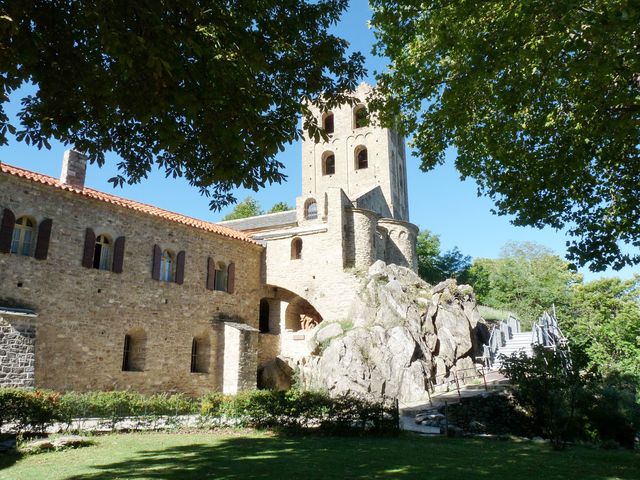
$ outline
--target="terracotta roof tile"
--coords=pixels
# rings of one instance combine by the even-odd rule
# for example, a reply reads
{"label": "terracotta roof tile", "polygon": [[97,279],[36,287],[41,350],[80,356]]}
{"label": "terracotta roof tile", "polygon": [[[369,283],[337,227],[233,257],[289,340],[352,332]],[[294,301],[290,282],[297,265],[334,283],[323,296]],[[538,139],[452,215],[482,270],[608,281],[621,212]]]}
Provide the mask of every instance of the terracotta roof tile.
{"label": "terracotta roof tile", "polygon": [[58,179],[13,166],[4,163],[0,163],[0,172],[27,179],[28,180],[71,192],[91,198],[168,220],[238,240],[254,244],[259,244],[248,236],[235,230],[214,223],[208,222],[165,210],[149,205],[120,197],[89,188],[80,189],[61,183]]}

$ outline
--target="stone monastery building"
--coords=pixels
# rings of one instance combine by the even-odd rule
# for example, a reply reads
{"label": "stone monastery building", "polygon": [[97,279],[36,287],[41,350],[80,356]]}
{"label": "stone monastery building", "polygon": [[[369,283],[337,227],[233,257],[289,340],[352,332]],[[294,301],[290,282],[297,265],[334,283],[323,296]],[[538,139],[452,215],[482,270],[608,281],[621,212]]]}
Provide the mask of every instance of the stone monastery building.
{"label": "stone monastery building", "polygon": [[[416,268],[415,244],[418,228],[409,222],[404,139],[393,131],[369,125],[365,103],[353,107],[346,105],[321,117],[330,141],[315,143],[311,138],[303,141],[302,193],[294,210],[213,224],[84,187],[86,160],[79,152],[65,151],[60,180],[1,163],[0,175],[0,386],[34,386],[59,390],[98,390],[131,389],[144,392],[179,391],[195,396],[214,389],[229,393],[255,388],[259,370],[277,357],[294,360],[309,354],[306,337],[322,319],[345,320],[359,283],[357,274],[378,260]],[[371,87],[363,83],[356,91],[357,98],[365,99]]]}

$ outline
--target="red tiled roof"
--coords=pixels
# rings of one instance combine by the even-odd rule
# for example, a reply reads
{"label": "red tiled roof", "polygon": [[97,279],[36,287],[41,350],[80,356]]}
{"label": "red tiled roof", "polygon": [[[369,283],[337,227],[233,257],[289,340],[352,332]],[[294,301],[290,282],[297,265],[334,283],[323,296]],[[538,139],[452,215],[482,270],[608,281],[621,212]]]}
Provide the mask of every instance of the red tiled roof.
{"label": "red tiled roof", "polygon": [[4,163],[0,163],[0,172],[15,176],[63,190],[71,192],[101,201],[144,213],[153,216],[168,220],[238,240],[254,244],[258,244],[248,236],[235,230],[214,223],[208,222],[165,210],[149,205],[120,197],[89,188],[80,189],[61,183],[58,179],[13,166]]}

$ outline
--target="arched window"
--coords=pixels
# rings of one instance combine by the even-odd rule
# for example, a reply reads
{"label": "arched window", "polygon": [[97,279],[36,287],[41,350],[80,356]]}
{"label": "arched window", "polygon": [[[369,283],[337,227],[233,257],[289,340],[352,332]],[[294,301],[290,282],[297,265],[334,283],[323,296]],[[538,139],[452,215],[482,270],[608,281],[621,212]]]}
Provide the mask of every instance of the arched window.
{"label": "arched window", "polygon": [[261,299],[259,309],[259,329],[260,333],[269,333],[269,324],[270,310],[269,303],[267,299]]}
{"label": "arched window", "polygon": [[357,105],[354,110],[354,128],[361,128],[369,125],[369,116],[367,108],[363,105]]}
{"label": "arched window", "polygon": [[359,146],[361,147],[357,147],[355,151],[356,169],[363,169],[368,168],[368,152],[366,147]]}
{"label": "arched window", "polygon": [[331,152],[326,152],[323,156],[323,175],[330,175],[335,174],[335,155]]}
{"label": "arched window", "polygon": [[112,252],[112,243],[109,237],[105,235],[98,235],[96,238],[93,262],[93,268],[104,270],[111,270]]}
{"label": "arched window", "polygon": [[318,209],[317,202],[313,199],[308,199],[305,205],[305,219],[309,220],[313,220],[318,218]]}
{"label": "arched window", "polygon": [[11,252],[18,255],[29,256],[33,255],[33,248],[36,223],[32,218],[23,215],[16,220],[12,238]]}
{"label": "arched window", "polygon": [[291,259],[293,260],[297,259],[301,259],[303,243],[301,238],[294,238],[291,245]]}
{"label": "arched window", "polygon": [[227,291],[227,265],[223,262],[217,262],[215,270],[215,290],[220,291]]}
{"label": "arched window", "polygon": [[175,255],[172,251],[168,250],[163,250],[160,261],[160,280],[167,282],[175,282],[176,263],[176,259]]}
{"label": "arched window", "polygon": [[124,344],[122,368],[123,371],[144,371],[145,366],[146,348],[146,335],[143,329],[133,329],[126,334],[124,340]]}
{"label": "arched window", "polygon": [[191,357],[191,364],[190,369],[191,373],[208,373],[209,369],[210,351],[210,344],[208,336],[205,335],[193,338],[192,342]]}
{"label": "arched window", "polygon": [[334,132],[334,116],[332,112],[328,112],[324,117],[323,123],[323,127],[327,134],[333,134]]}

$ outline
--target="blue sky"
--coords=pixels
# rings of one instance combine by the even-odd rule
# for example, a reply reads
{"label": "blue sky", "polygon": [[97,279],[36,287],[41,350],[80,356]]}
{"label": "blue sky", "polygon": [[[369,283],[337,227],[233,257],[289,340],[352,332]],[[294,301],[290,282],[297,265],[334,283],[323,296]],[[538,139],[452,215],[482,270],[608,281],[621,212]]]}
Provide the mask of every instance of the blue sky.
{"label": "blue sky", "polygon": [[[476,257],[498,257],[501,246],[508,241],[530,241],[542,244],[564,257],[567,238],[564,232],[546,228],[541,230],[510,225],[509,217],[491,215],[492,202],[488,199],[476,196],[476,184],[471,180],[461,181],[453,166],[454,152],[450,150],[446,164],[428,173],[420,172],[418,158],[408,155],[407,161],[410,219],[422,229],[427,228],[440,235],[443,250],[457,246],[463,253]],[[216,212],[209,211],[207,199],[181,179],[166,179],[162,173],[155,172],[141,184],[114,189],[107,180],[115,174],[117,159],[114,155],[108,155],[106,165],[102,168],[93,165],[88,168],[87,186],[202,219],[213,221],[219,221],[232,207]],[[385,60],[373,57],[370,52],[375,37],[367,25],[370,15],[367,0],[351,0],[351,6],[335,29],[335,33],[349,41],[353,50],[359,50],[366,56],[369,73],[367,81],[373,83],[374,72],[385,69]],[[301,187],[300,159],[301,155],[301,143],[294,143],[277,157],[286,167],[284,172],[289,180],[279,185],[273,185],[258,192],[238,190],[235,195],[240,199],[251,194],[266,209],[281,200],[293,205]],[[59,176],[64,146],[52,141],[52,150],[40,150],[12,140],[8,146],[0,148],[0,161],[53,176]],[[608,276],[616,274],[623,277],[630,277],[639,268],[626,268],[619,272],[604,272]],[[15,114],[20,103],[14,100],[7,105],[8,114]],[[580,269],[587,280],[603,276]]]}

